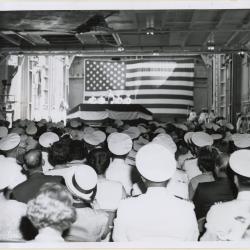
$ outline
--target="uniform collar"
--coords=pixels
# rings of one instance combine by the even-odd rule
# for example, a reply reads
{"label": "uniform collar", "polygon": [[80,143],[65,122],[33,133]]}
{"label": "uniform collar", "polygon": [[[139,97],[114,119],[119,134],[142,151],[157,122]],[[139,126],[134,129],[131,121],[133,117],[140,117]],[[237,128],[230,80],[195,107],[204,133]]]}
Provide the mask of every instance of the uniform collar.
{"label": "uniform collar", "polygon": [[237,196],[237,200],[246,201],[250,201],[250,191],[240,191]]}
{"label": "uniform collar", "polygon": [[113,161],[115,163],[120,163],[121,164],[125,162],[125,160],[123,159],[118,158],[114,158]]}
{"label": "uniform collar", "polygon": [[148,187],[146,193],[149,194],[156,194],[154,195],[164,194],[168,193],[167,188],[165,187]]}

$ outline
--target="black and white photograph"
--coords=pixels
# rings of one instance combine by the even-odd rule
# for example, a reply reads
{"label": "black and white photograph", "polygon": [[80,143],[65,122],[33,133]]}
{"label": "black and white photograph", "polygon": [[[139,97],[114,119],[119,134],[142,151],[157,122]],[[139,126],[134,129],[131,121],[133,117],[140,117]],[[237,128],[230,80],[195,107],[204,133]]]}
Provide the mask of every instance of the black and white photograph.
{"label": "black and white photograph", "polygon": [[64,1],[23,1],[0,1],[0,247],[39,247],[43,246],[84,247],[222,247],[249,247],[250,235],[250,1],[195,1],[139,1]]}

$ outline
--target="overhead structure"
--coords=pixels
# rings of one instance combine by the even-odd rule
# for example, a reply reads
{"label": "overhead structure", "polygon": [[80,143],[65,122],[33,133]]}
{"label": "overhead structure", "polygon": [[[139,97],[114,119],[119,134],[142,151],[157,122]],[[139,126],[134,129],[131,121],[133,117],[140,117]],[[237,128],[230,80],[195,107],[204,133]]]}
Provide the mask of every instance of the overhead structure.
{"label": "overhead structure", "polygon": [[250,48],[250,10],[246,9],[228,10],[224,9],[217,10],[211,9],[209,10],[188,9],[184,10],[77,10],[5,11],[0,11],[0,54],[9,53],[34,53],[32,52],[78,53],[101,54],[110,53],[122,55],[132,55],[144,53],[157,55],[167,53],[219,53],[236,52],[242,50],[247,52]]}

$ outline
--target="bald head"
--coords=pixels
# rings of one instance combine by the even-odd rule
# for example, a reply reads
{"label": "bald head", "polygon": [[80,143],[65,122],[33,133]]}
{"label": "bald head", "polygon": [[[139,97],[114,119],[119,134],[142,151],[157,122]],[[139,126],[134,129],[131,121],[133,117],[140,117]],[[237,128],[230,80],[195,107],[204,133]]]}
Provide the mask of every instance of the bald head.
{"label": "bald head", "polygon": [[39,168],[42,167],[42,153],[41,151],[36,149],[32,149],[25,153],[24,158],[24,163],[26,166],[28,170],[34,170]]}

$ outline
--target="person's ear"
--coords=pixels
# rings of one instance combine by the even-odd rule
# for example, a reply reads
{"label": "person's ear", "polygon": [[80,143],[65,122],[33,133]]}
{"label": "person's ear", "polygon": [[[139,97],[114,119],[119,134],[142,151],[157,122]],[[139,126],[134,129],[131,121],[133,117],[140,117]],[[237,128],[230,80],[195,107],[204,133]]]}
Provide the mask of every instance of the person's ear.
{"label": "person's ear", "polygon": [[23,164],[23,169],[26,171],[28,171],[28,169],[26,165],[27,164]]}
{"label": "person's ear", "polygon": [[238,177],[237,175],[234,175],[234,182],[238,189],[239,186],[239,182]]}

